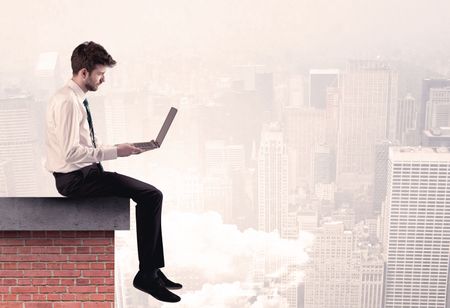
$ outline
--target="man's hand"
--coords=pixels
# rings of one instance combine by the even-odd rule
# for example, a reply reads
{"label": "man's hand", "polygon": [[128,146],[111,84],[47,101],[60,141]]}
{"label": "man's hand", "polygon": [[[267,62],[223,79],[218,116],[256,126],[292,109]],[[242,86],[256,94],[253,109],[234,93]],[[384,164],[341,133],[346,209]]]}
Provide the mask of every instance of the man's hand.
{"label": "man's hand", "polygon": [[123,143],[125,144],[120,144],[116,145],[117,147],[117,153],[118,157],[126,157],[135,154],[139,154],[143,152],[141,149],[136,147],[131,144],[127,143]]}

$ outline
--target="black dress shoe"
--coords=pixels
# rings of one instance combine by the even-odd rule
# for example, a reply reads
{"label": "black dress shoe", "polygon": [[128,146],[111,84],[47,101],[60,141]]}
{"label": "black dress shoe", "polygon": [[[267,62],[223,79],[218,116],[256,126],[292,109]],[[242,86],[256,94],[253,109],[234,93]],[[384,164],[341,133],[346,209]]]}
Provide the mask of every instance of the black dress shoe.
{"label": "black dress shoe", "polygon": [[164,286],[168,289],[172,289],[174,290],[183,288],[181,287],[183,286],[179,283],[176,283],[170,280],[164,275],[162,271],[158,269],[157,271],[157,275],[161,280]]}
{"label": "black dress shoe", "polygon": [[160,278],[153,278],[140,271],[136,275],[133,281],[133,286],[138,289],[151,295],[160,301],[169,302],[179,302],[181,298],[177,295],[169,291],[163,284]]}

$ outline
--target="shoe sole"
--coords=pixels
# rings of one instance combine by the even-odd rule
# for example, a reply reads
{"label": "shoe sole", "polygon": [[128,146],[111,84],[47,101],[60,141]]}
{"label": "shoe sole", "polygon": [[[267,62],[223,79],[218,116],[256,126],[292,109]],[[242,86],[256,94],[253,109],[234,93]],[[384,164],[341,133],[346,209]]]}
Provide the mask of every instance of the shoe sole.
{"label": "shoe sole", "polygon": [[179,299],[172,301],[159,298],[156,296],[150,293],[146,290],[139,287],[134,284],[133,285],[134,287],[139,290],[145,293],[150,295],[156,299],[163,302],[167,302],[172,303],[178,302],[182,299],[181,298],[177,298]]}

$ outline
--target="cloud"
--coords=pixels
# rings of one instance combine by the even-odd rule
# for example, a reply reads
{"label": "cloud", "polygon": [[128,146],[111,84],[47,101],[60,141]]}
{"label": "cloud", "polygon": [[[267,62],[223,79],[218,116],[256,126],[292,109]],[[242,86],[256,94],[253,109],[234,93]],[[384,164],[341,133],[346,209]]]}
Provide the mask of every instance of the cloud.
{"label": "cloud", "polygon": [[304,263],[309,259],[304,249],[311,244],[312,236],[308,233],[302,233],[298,240],[291,240],[281,239],[277,232],[268,233],[252,229],[248,229],[242,232],[234,225],[224,224],[219,214],[212,212],[200,213],[170,212],[163,217],[163,237],[165,245],[165,256],[167,267],[171,269],[189,269],[194,270],[205,278],[205,283],[213,283],[239,281],[245,281],[248,277],[254,257],[263,253],[270,257],[277,258],[288,258],[293,263],[300,264]]}
{"label": "cloud", "polygon": [[[197,307],[220,308],[228,308],[232,307],[247,308],[275,308],[287,306],[285,300],[277,294],[269,296],[267,295],[256,296],[253,291],[246,291],[246,287],[239,282],[232,283],[226,283],[213,285],[209,284],[205,284],[200,290],[182,295],[182,301],[175,306],[179,308]],[[173,307],[173,304],[166,304],[161,307],[166,308]]]}

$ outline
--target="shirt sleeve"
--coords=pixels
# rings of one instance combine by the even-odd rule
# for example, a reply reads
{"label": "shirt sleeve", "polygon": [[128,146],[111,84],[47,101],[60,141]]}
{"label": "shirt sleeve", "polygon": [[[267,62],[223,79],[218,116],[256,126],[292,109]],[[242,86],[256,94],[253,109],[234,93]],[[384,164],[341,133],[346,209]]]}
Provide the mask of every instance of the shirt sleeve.
{"label": "shirt sleeve", "polygon": [[65,100],[57,105],[55,109],[55,125],[58,143],[62,154],[66,162],[71,164],[75,163],[90,162],[96,162],[115,159],[117,158],[117,148],[114,146],[100,146],[96,148],[84,146],[80,144],[80,135],[79,126],[83,116],[77,107],[75,102],[70,100]]}

